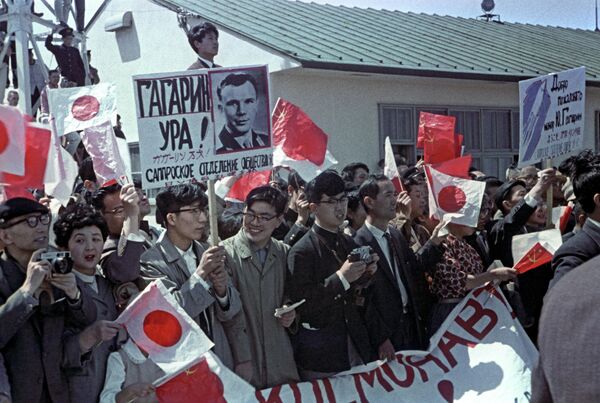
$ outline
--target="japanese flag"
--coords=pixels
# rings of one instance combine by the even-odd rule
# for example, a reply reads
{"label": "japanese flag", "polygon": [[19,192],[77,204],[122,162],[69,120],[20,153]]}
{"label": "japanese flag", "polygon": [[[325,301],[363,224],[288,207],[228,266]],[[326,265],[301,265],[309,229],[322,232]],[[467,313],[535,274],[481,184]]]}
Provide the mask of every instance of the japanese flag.
{"label": "japanese flag", "polygon": [[519,235],[514,236],[512,240],[512,253],[515,264],[514,267],[520,274],[550,262],[554,254],[562,243],[561,231],[557,229],[550,229],[548,230]]}
{"label": "japanese flag", "polygon": [[384,146],[384,167],[383,171],[384,175],[388,177],[392,182],[397,192],[401,192],[405,190],[402,184],[399,173],[397,167],[393,150],[389,137],[386,136]]}
{"label": "japanese flag", "polygon": [[111,121],[116,114],[116,90],[114,85],[109,83],[103,83],[91,86],[56,89],[51,89],[48,93],[48,97],[50,112],[55,121],[55,125],[58,136],[96,126],[100,125],[107,121]]}
{"label": "japanese flag", "polygon": [[449,221],[453,223],[472,227],[476,227],[478,222],[480,208],[485,190],[485,182],[474,181],[450,176],[438,171],[430,166],[426,165],[425,170],[427,177],[427,181],[429,192],[429,203],[430,215],[440,220]]}
{"label": "japanese flag", "polygon": [[0,105],[0,172],[3,172],[21,176],[25,174],[25,151],[26,147],[25,122],[23,116],[17,108],[8,106]]}
{"label": "japanese flag", "polygon": [[273,166],[282,166],[296,170],[303,179],[308,182],[325,170],[338,163],[337,161],[327,149],[328,137],[326,133],[314,123],[304,111],[295,105],[279,97],[275,106],[272,117],[272,125],[274,141]]}
{"label": "japanese flag", "polygon": [[563,234],[568,224],[568,222],[574,207],[573,202],[569,202],[567,206],[561,206],[552,208],[552,223],[554,224],[555,228],[559,229]]}
{"label": "japanese flag", "polygon": [[124,325],[129,335],[139,348],[148,353],[148,357],[153,361],[167,374],[174,374],[196,363],[202,355],[212,348],[214,344],[202,331],[196,323],[192,320],[160,281],[156,280],[152,283],[129,304],[116,321]]}

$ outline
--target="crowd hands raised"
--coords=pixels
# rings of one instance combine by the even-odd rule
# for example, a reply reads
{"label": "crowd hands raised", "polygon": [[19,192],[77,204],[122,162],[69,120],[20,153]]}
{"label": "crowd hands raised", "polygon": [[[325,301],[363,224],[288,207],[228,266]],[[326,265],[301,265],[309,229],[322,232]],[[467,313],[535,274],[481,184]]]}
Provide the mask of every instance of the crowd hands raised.
{"label": "crowd hands raised", "polygon": [[[474,288],[490,282],[498,283],[535,344],[545,292],[571,270],[597,255],[600,220],[600,157],[587,151],[556,168],[537,170],[534,166],[512,171],[505,181],[471,169],[472,178],[487,183],[477,228],[430,219],[426,181],[422,166],[400,166],[404,191],[398,193],[390,179],[360,163],[347,165],[340,174],[329,169],[307,183],[295,171],[284,177],[275,172],[270,185],[252,189],[243,204],[220,200],[218,228],[209,228],[207,191],[202,183],[176,185],[161,190],[156,197],[156,221],[162,228],[154,228],[145,219],[152,209],[139,183],[97,185],[89,159],[81,163],[80,184],[66,209],[49,198],[8,200],[0,205],[0,323],[0,401],[123,402],[156,400],[154,382],[164,374],[128,336],[126,330],[115,321],[130,300],[152,281],[160,281],[215,344],[213,350],[222,362],[257,388],[331,376],[365,362],[394,359],[396,351],[427,348],[428,341],[456,305]],[[517,276],[510,247],[513,236],[546,228],[545,196],[552,186],[555,207],[576,199],[574,212],[563,235],[567,240],[555,255],[552,263]],[[275,317],[275,309],[306,300],[294,310]],[[47,252],[70,251],[68,263]],[[208,245],[210,231],[218,231],[219,245]]]}

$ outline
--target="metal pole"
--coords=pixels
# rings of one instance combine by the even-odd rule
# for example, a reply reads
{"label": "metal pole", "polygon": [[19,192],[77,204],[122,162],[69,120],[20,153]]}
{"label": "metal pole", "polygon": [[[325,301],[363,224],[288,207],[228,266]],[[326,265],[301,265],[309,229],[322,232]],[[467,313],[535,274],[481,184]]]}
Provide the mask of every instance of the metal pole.
{"label": "metal pole", "polygon": [[19,107],[23,112],[31,115],[30,71],[29,66],[28,48],[29,36],[32,32],[31,11],[30,12],[31,0],[14,0],[14,2],[8,2],[8,12],[9,16],[8,23],[8,29],[9,35],[14,32],[16,48],[17,66],[17,76],[19,87]]}

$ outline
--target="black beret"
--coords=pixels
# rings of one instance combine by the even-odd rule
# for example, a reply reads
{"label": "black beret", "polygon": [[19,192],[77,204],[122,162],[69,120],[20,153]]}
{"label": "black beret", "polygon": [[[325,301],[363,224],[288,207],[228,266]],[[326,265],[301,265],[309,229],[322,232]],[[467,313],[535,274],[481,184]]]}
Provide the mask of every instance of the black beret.
{"label": "black beret", "polygon": [[520,180],[513,180],[504,183],[497,189],[494,198],[495,204],[498,209],[502,211],[502,202],[507,198],[510,193],[511,189],[515,186],[520,185],[526,188],[526,184]]}
{"label": "black beret", "polygon": [[62,29],[58,32],[62,37],[70,36],[74,36],[73,31],[73,29],[69,27],[66,27]]}
{"label": "black beret", "polygon": [[33,200],[19,197],[17,198],[10,199],[1,204],[0,205],[0,227],[4,227],[7,221],[17,217],[37,212],[44,213],[48,213],[49,211],[47,207]]}

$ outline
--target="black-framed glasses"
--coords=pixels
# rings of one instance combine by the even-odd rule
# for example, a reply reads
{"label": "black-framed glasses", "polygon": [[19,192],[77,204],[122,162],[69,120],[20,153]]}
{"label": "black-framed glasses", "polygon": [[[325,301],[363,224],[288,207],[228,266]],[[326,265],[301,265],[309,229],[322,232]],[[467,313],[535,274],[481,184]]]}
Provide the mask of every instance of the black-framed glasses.
{"label": "black-framed glasses", "polygon": [[51,219],[50,215],[48,214],[42,214],[40,215],[30,216],[26,218],[16,221],[5,226],[5,228],[9,228],[24,222],[28,222],[27,223],[30,228],[36,228],[39,222],[40,223],[44,225],[48,225],[50,223]]}
{"label": "black-framed glasses", "polygon": [[331,198],[328,200],[323,200],[319,201],[319,204],[326,204],[330,206],[345,205],[348,203],[348,198],[347,196],[343,196],[339,198]]}
{"label": "black-framed glasses", "polygon": [[195,207],[191,208],[188,208],[180,209],[174,212],[174,213],[189,212],[193,215],[195,216],[199,216],[202,214],[207,212],[207,208]]}
{"label": "black-framed glasses", "polygon": [[269,221],[277,217],[277,215],[261,214],[256,214],[252,212],[243,212],[245,213],[241,213],[245,220],[250,223],[254,221],[255,220],[260,223]]}

